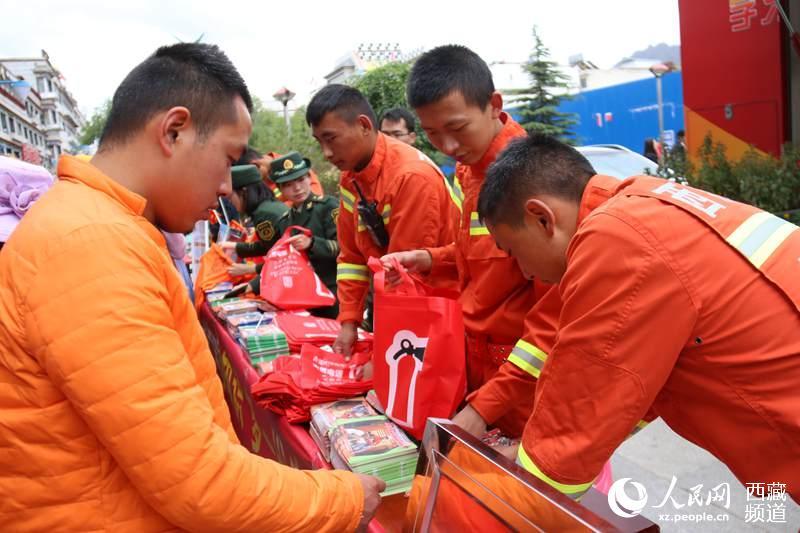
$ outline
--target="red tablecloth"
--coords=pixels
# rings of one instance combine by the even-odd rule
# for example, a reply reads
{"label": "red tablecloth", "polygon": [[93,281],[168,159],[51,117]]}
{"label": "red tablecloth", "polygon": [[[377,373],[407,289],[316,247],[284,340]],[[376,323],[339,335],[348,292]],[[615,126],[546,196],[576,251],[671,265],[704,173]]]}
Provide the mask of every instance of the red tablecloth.
{"label": "red tablecloth", "polygon": [[[232,338],[223,324],[217,320],[206,302],[199,313],[199,317],[217,366],[217,370],[222,382],[235,430],[242,444],[256,454],[296,468],[305,469],[331,469],[330,465],[323,457],[317,445],[311,438],[306,425],[291,424],[283,417],[256,405],[250,393],[250,388],[259,378],[243,348]],[[376,520],[372,521],[369,528],[371,533],[399,530],[405,510],[406,499],[401,494],[385,498]]]}
{"label": "red tablecloth", "polygon": [[256,454],[296,468],[309,469],[330,468],[315,443],[311,438],[306,426],[291,424],[283,417],[256,405],[250,393],[250,388],[259,378],[243,348],[232,338],[223,324],[217,320],[207,303],[200,312],[200,320],[209,342],[225,392],[235,430],[242,444]]}

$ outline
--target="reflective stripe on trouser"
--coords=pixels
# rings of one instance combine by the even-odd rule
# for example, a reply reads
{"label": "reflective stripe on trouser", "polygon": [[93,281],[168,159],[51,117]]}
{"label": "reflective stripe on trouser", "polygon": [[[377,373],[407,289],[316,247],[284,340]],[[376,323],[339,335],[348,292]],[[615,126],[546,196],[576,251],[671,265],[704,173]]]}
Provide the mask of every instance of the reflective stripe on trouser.
{"label": "reflective stripe on trouser", "polygon": [[521,465],[527,471],[536,477],[567,496],[574,500],[579,500],[591,487],[594,482],[593,480],[586,483],[573,485],[560,483],[550,478],[540,470],[524,450],[524,446],[521,444],[518,449],[517,464]]}
{"label": "reflective stripe on trouser", "polygon": [[727,238],[727,242],[742,253],[756,268],[760,268],[775,251],[798,227],[791,223],[767,212],[760,212],[751,216],[735,229]]}
{"label": "reflective stripe on trouser", "polygon": [[543,351],[535,346],[525,341],[520,339],[515,346],[507,360],[514,364],[534,377],[538,379],[544,364],[547,358],[547,354]]}
{"label": "reflective stripe on trouser", "polygon": [[479,215],[477,212],[472,212],[470,215],[470,225],[469,234],[472,236],[489,235],[489,231],[487,227],[481,223]]}
{"label": "reflective stripe on trouser", "polygon": [[368,283],[369,279],[368,269],[366,265],[343,263],[339,263],[337,266],[337,281],[347,280],[358,281]]}
{"label": "reflective stripe on trouser", "polygon": [[343,207],[348,211],[352,213],[354,208],[355,200],[355,196],[343,187],[340,187],[340,196]]}

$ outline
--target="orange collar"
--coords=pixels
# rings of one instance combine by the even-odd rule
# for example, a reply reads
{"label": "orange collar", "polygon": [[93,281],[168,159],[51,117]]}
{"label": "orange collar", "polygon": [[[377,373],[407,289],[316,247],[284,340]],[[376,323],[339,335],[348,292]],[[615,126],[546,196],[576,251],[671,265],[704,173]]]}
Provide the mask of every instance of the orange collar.
{"label": "orange collar", "polygon": [[57,174],[59,179],[78,183],[103,193],[122,206],[141,222],[140,224],[155,242],[162,246],[166,246],[166,242],[162,234],[155,226],[142,216],[147,202],[145,198],[127,189],[102,172],[96,167],[90,163],[69,155],[63,155],[58,161]]}
{"label": "orange collar", "polygon": [[609,176],[601,175],[594,175],[587,183],[581,199],[578,216],[578,224],[580,225],[587,216],[593,211],[599,207],[609,199],[616,194],[623,181]]}
{"label": "orange collar", "polygon": [[387,145],[386,136],[378,131],[378,135],[372,156],[367,166],[362,170],[357,172],[353,171],[349,173],[352,179],[357,179],[360,185],[371,184],[375,182],[381,174],[384,164],[385,158],[387,151]]}
{"label": "orange collar", "polygon": [[483,181],[488,166],[495,161],[500,151],[502,151],[512,139],[524,136],[526,133],[522,127],[505,112],[501,112],[499,119],[503,123],[503,127],[494,138],[486,151],[480,160],[476,163],[469,166],[473,176],[479,177]]}

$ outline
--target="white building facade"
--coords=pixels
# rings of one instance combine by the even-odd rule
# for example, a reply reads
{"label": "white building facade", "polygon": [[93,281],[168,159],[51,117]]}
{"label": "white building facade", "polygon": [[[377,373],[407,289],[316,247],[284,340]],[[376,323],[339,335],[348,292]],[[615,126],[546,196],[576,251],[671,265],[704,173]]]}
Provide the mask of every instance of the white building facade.
{"label": "white building facade", "polygon": [[[42,58],[16,58],[0,59],[0,67],[13,78],[25,80],[32,87],[23,106],[29,118],[28,128],[38,127],[39,131],[33,137],[34,143],[40,138],[42,142],[32,145],[40,151],[43,166],[53,169],[62,153],[74,150],[79,144],[79,135],[85,121],[74,98],[67,89],[60,73],[52,64],[46,52],[42,50]],[[30,143],[30,137],[22,137],[26,142]],[[0,117],[0,130],[2,130],[2,117]],[[4,103],[0,99],[0,108]]]}

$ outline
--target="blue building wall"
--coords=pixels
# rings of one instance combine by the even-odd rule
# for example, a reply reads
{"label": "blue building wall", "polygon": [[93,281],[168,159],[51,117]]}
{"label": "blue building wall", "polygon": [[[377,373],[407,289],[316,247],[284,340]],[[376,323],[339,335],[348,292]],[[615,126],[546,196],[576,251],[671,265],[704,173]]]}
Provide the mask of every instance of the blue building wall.
{"label": "blue building wall", "polygon": [[[618,144],[640,153],[642,152],[645,138],[658,138],[657,90],[655,77],[604,88],[584,91],[561,104],[559,111],[577,114],[579,123],[573,129],[575,142],[579,145],[598,144]],[[683,89],[681,72],[672,72],[662,77],[665,137],[667,141],[684,127]],[[515,115],[514,110],[510,109],[511,114]]]}

